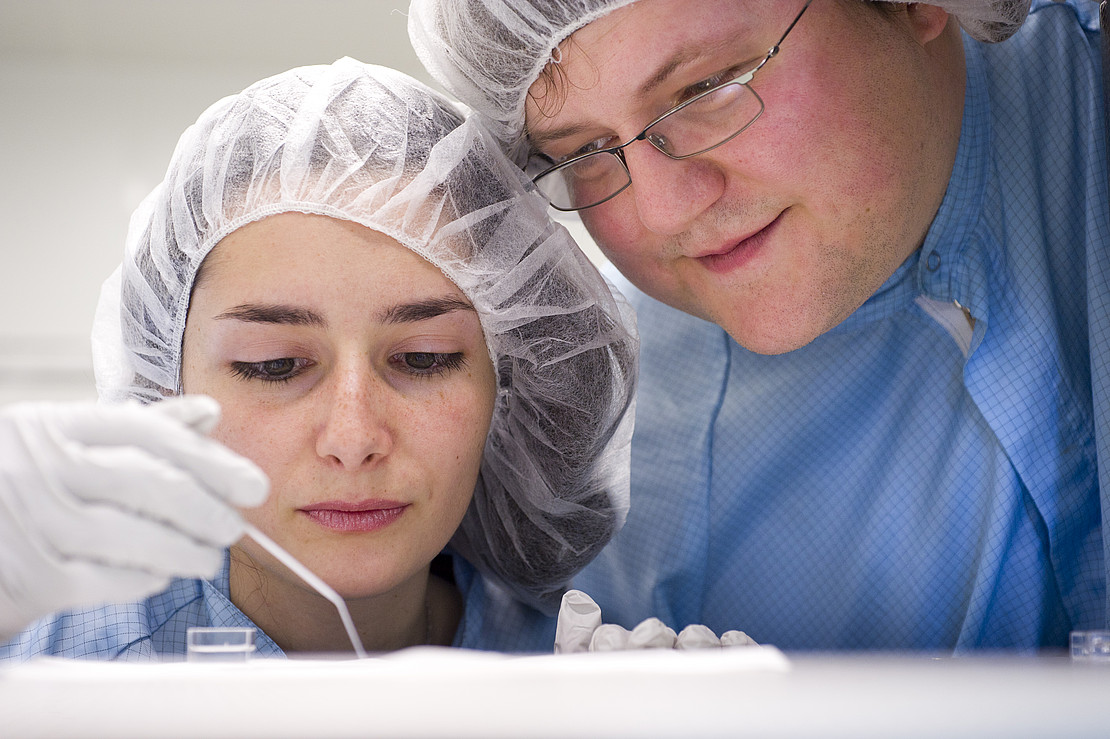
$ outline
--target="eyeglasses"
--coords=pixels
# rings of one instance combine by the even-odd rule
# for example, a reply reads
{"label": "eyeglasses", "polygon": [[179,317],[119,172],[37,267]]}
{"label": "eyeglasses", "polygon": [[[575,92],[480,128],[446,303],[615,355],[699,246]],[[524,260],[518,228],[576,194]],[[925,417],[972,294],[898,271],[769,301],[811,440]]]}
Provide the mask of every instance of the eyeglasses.
{"label": "eyeglasses", "polygon": [[535,154],[529,170],[544,169],[533,177],[533,182],[554,208],[561,211],[581,210],[602,204],[626,189],[632,182],[623,150],[634,142],[644,140],[671,159],[681,160],[707,152],[728,142],[752,125],[765,109],[762,99],[749,85],[755,74],[772,58],[778,54],[782,43],[800,19],[813,0],[808,0],[778,41],[754,68],[737,77],[715,86],[677,105],[653,120],[636,136],[625,143],[580,154],[558,163],[540,152]]}

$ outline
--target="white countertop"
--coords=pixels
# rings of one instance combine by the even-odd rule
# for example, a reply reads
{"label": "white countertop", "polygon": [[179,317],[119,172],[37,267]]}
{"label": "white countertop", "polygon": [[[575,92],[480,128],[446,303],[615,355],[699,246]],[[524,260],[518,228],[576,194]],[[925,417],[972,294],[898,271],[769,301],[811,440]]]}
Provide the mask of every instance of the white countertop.
{"label": "white countertop", "polygon": [[1065,656],[940,658],[917,655],[785,655],[770,646],[689,652],[655,650],[604,654],[511,656],[422,647],[368,660],[255,660],[242,664],[156,663],[107,663],[44,659],[0,669],[0,737],[334,737],[357,736],[420,737],[537,737],[888,736],[1110,737],[1110,664],[1079,664]]}

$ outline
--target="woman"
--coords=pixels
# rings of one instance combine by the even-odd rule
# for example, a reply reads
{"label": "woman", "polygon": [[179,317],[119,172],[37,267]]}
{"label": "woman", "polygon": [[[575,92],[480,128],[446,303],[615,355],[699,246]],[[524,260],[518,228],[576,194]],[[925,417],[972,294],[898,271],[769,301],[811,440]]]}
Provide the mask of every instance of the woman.
{"label": "woman", "polygon": [[[241,514],[344,596],[366,649],[384,651],[417,644],[476,644],[482,627],[464,619],[468,602],[510,594],[528,613],[553,612],[571,576],[591,559],[622,524],[626,508],[636,344],[631,318],[563,229],[548,221],[545,205],[482,132],[431,91],[398,72],[345,59],[328,66],[299,68],[258,83],[207,110],[180,140],[165,180],[143,203],[132,220],[124,262],[104,289],[93,338],[101,399],[155,402],[178,394],[208,394],[223,406],[213,437],[257,463],[272,481],[266,502]],[[351,649],[334,608],[249,538],[230,547],[222,572],[212,581],[182,579],[146,601],[50,616],[0,649],[0,658],[26,658],[38,653],[113,658],[175,657],[185,653],[185,630],[192,626],[257,626],[259,655]],[[432,575],[432,563],[443,550],[454,556]]]}

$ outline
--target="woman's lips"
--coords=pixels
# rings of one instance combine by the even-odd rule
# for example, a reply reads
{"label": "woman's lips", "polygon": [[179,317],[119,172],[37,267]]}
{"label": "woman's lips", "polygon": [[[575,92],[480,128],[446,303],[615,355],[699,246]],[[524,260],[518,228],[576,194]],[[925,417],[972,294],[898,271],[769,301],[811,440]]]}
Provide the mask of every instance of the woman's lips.
{"label": "woman's lips", "polygon": [[752,234],[709,254],[696,258],[709,270],[716,273],[726,273],[746,265],[760,250],[766,243],[776,229],[782,218],[782,212],[776,218],[761,229]]}
{"label": "woman's lips", "polygon": [[300,509],[307,517],[324,527],[334,531],[345,532],[367,532],[379,530],[388,526],[401,517],[408,508],[408,504],[392,501],[373,500],[360,502],[332,501],[308,505]]}

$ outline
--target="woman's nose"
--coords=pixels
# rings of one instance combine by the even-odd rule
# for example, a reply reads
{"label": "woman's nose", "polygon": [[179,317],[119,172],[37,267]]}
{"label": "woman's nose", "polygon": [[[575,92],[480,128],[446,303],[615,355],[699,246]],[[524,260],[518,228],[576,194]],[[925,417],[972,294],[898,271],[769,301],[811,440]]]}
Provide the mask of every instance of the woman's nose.
{"label": "woman's nose", "polygon": [[328,392],[324,393],[324,424],[317,440],[317,454],[350,471],[376,463],[392,451],[394,443],[394,420],[391,416],[389,394],[385,385],[368,366],[340,370],[335,373]]}
{"label": "woman's nose", "polygon": [[632,177],[631,193],[643,227],[654,233],[665,236],[673,236],[685,232],[698,217],[722,196],[725,186],[725,175],[719,165],[710,157],[703,155],[681,160],[671,159],[644,140],[624,149],[626,162]]}

